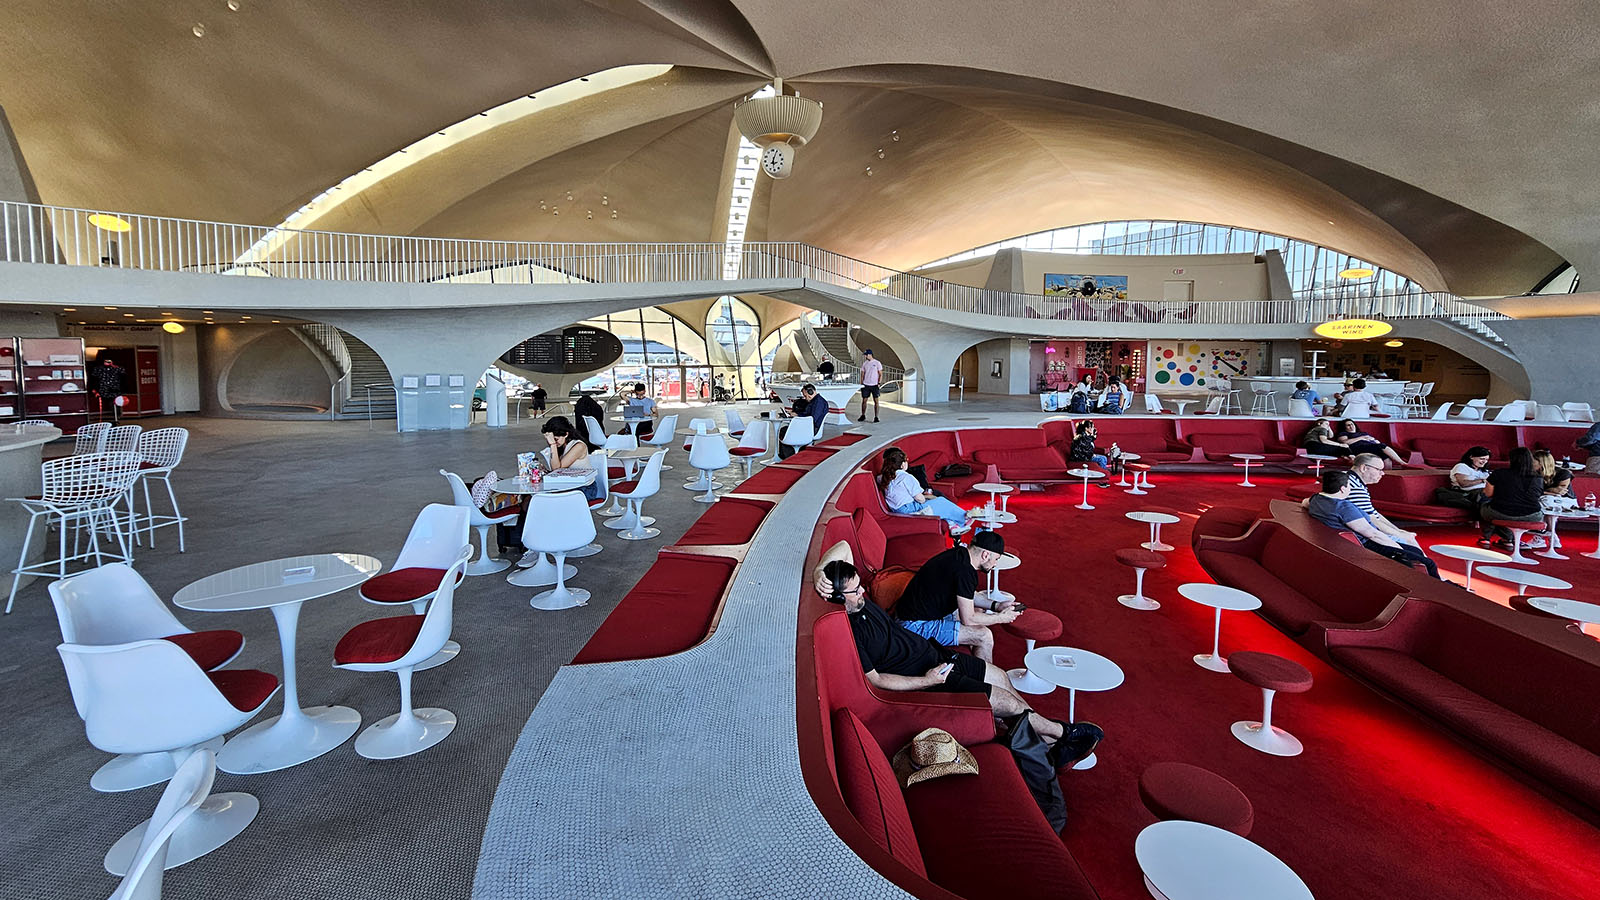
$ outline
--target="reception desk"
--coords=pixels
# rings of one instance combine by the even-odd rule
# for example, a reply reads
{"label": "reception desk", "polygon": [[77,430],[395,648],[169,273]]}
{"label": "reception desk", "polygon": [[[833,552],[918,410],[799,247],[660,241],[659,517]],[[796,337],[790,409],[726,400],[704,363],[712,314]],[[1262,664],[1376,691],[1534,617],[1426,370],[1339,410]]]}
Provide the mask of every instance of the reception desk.
{"label": "reception desk", "polygon": [[[1250,409],[1253,386],[1264,385],[1277,393],[1276,402],[1279,413],[1288,413],[1288,397],[1296,388],[1297,382],[1304,381],[1328,404],[1332,403],[1335,394],[1345,391],[1344,380],[1340,378],[1308,378],[1293,376],[1238,376],[1231,379],[1232,387],[1241,392],[1241,402],[1245,410]],[[1379,401],[1379,411],[1397,416],[1400,404],[1400,395],[1407,382],[1387,379],[1366,379],[1367,388]]]}
{"label": "reception desk", "polygon": [[[40,468],[44,446],[62,435],[62,431],[53,427],[26,427],[0,425],[0,499],[37,495],[42,489]],[[20,552],[29,517],[18,503],[6,502],[0,512],[0,560],[6,573],[19,564],[11,555]],[[47,542],[42,535],[34,540],[29,552],[30,562],[39,559]],[[33,579],[25,576],[21,584],[26,584]]]}
{"label": "reception desk", "polygon": [[[825,382],[775,382],[768,385],[785,406],[789,406],[800,394],[806,383],[812,384],[829,404],[831,408],[848,410],[853,399],[859,398],[862,385],[858,383],[834,381]],[[846,413],[832,414],[830,421],[847,427],[851,423]]]}

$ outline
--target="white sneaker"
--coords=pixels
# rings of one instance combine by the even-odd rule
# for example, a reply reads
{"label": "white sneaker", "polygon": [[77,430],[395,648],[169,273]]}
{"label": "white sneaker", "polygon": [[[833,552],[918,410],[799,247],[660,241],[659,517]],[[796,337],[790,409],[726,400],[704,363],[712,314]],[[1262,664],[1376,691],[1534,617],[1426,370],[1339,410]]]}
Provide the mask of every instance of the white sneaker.
{"label": "white sneaker", "polygon": [[971,529],[971,524],[966,524],[962,525],[951,525],[948,532],[953,536],[959,536],[964,534]]}
{"label": "white sneaker", "polygon": [[1523,544],[1524,548],[1537,550],[1546,548],[1547,544],[1544,538],[1535,536],[1525,539]]}

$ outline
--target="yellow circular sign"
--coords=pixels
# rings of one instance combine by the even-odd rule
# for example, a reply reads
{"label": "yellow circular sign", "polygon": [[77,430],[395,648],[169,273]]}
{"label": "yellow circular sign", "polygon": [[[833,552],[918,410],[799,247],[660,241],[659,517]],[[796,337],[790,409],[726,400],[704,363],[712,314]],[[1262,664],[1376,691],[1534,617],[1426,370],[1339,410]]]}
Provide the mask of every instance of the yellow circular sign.
{"label": "yellow circular sign", "polygon": [[1314,330],[1317,335],[1330,338],[1355,340],[1379,337],[1391,332],[1394,328],[1390,323],[1367,319],[1342,319],[1325,322],[1316,326]]}

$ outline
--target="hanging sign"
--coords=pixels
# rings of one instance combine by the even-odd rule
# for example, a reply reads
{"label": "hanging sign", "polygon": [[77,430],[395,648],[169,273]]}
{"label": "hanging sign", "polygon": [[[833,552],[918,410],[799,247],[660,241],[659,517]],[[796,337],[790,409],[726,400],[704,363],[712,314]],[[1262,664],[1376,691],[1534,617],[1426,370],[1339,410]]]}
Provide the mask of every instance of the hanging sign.
{"label": "hanging sign", "polygon": [[1355,340],[1379,337],[1389,333],[1394,329],[1390,323],[1367,319],[1340,319],[1325,322],[1316,326],[1314,330],[1316,334],[1323,337]]}

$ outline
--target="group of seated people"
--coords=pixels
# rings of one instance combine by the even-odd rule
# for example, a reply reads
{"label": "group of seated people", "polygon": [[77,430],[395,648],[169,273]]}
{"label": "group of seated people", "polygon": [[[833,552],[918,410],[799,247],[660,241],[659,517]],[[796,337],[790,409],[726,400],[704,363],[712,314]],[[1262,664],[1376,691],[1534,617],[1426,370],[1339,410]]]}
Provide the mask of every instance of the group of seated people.
{"label": "group of seated people", "polygon": [[1361,430],[1357,420],[1342,419],[1336,428],[1327,417],[1318,417],[1302,438],[1302,445],[1309,455],[1342,458],[1364,454],[1380,454],[1401,467],[1407,464],[1397,451],[1376,437]]}
{"label": "group of seated people", "polygon": [[1132,406],[1133,392],[1117,375],[1110,375],[1103,384],[1096,385],[1089,375],[1085,375],[1068,390],[1068,403],[1066,411],[1074,413],[1098,413],[1119,414],[1126,411]]}
{"label": "group of seated people", "polygon": [[[1512,531],[1493,522],[1519,522],[1542,523],[1548,513],[1576,508],[1577,502],[1572,490],[1573,472],[1557,463],[1551,451],[1518,447],[1510,451],[1507,468],[1490,471],[1487,466],[1491,451],[1484,447],[1471,447],[1450,471],[1451,487],[1461,492],[1468,503],[1477,503],[1478,517],[1483,521],[1480,545],[1510,548]],[[1524,545],[1535,550],[1545,546],[1544,539],[1535,535]]]}
{"label": "group of seated people", "polygon": [[[928,691],[984,694],[996,719],[1002,722],[1024,714],[1035,733],[1050,747],[1065,739],[1062,767],[1087,758],[1104,734],[1098,726],[1085,722],[1070,724],[1038,714],[1009,684],[1005,672],[993,663],[993,638],[989,627],[1017,620],[1024,607],[1015,601],[979,603],[975,598],[980,577],[1004,555],[1004,539],[994,531],[980,531],[965,546],[958,545],[934,555],[917,570],[890,613],[871,600],[844,542],[826,552],[815,572],[814,587],[821,597],[845,607],[865,678],[872,687],[886,691]],[[958,652],[957,646],[971,648],[971,653]]]}
{"label": "group of seated people", "polygon": [[1353,532],[1364,548],[1409,566],[1421,565],[1433,578],[1439,578],[1437,566],[1420,547],[1417,534],[1400,528],[1374,508],[1367,485],[1377,482],[1384,475],[1383,459],[1373,454],[1365,453],[1354,457],[1350,471],[1328,470],[1321,475],[1321,491],[1302,503],[1313,518],[1336,530]]}

